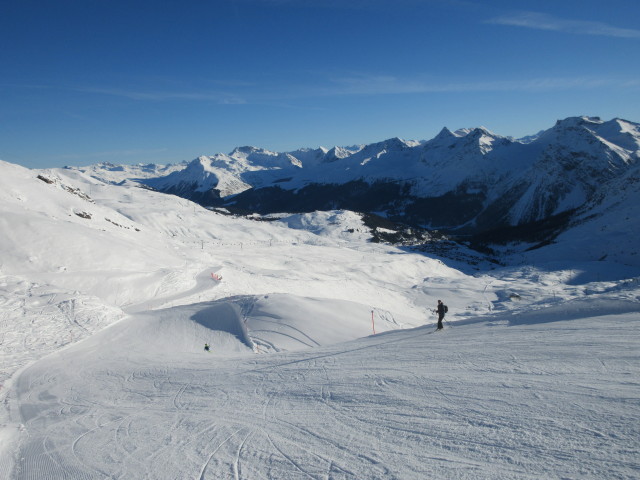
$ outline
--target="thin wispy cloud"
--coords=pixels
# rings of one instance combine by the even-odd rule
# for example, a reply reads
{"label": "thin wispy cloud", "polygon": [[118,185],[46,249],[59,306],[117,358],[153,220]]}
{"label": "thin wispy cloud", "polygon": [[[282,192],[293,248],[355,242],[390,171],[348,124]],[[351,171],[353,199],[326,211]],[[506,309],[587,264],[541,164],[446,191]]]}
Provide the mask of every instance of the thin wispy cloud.
{"label": "thin wispy cloud", "polygon": [[147,91],[123,89],[112,88],[86,87],[75,88],[75,90],[80,92],[107,95],[128,98],[133,100],[148,101],[169,101],[174,100],[197,101],[208,101],[220,104],[243,104],[247,101],[242,97],[230,93],[210,92],[162,91]]}
{"label": "thin wispy cloud", "polygon": [[[640,82],[637,78],[609,76],[549,77],[519,79],[490,79],[467,81],[416,75],[412,77],[405,77],[387,74],[377,74],[358,72],[335,73],[329,76],[324,72],[311,73],[306,81],[288,85],[284,89],[281,84],[265,83],[257,84],[249,88],[245,86],[238,87],[242,92],[223,92],[191,91],[184,87],[173,91],[169,90],[124,89],[116,87],[98,87],[86,86],[67,87],[61,89],[90,95],[113,96],[140,102],[208,102],[218,105],[268,105],[278,107],[296,108],[294,100],[328,97],[454,93],[522,92],[529,93],[568,90],[585,90],[603,88],[628,89],[636,89],[640,87]],[[23,88],[62,88],[41,86],[23,86]]]}
{"label": "thin wispy cloud", "polygon": [[561,32],[575,34],[604,36],[633,39],[640,39],[640,30],[616,27],[603,22],[565,19],[543,13],[535,12],[520,12],[518,13],[508,14],[488,20],[487,23],[521,27],[535,29]]}
{"label": "thin wispy cloud", "polygon": [[493,80],[462,82],[415,78],[404,78],[387,75],[378,75],[356,74],[339,77],[333,77],[325,86],[306,92],[310,95],[316,94],[320,96],[341,95],[389,95],[431,93],[495,92],[508,91],[537,92],[571,89],[589,89],[606,87],[621,88],[627,88],[637,86],[637,81],[628,78],[592,77],[576,77],[540,78],[520,80],[516,79],[508,80]]}
{"label": "thin wispy cloud", "polygon": [[353,73],[339,74],[327,77],[319,73],[307,83],[291,84],[284,90],[277,85],[261,84],[242,95],[228,92],[224,94],[180,91],[174,92],[166,92],[112,89],[108,88],[83,88],[82,92],[118,96],[138,101],[205,101],[226,105],[269,104],[273,106],[284,106],[277,103],[301,98],[377,95],[401,95],[439,93],[508,92],[547,92],[565,90],[608,88],[637,88],[639,83],[637,79],[600,76],[560,77],[546,77],[522,79],[462,81],[440,78],[436,79],[418,76],[414,77],[405,77],[383,74],[371,74],[359,72]]}

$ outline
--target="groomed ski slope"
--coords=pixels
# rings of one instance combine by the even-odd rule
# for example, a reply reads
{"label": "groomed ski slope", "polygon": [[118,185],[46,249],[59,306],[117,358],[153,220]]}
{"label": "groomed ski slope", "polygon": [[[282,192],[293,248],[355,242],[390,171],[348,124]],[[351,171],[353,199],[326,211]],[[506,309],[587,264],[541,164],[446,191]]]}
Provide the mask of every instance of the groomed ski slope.
{"label": "groomed ski slope", "polygon": [[[638,454],[640,447],[638,387],[638,329],[640,322],[636,304],[607,301],[579,301],[559,309],[521,316],[503,315],[452,324],[443,332],[434,333],[432,325],[287,353],[256,355],[248,348],[242,335],[205,331],[219,321],[227,331],[242,323],[238,305],[224,303],[177,307],[126,319],[85,341],[36,363],[19,377],[13,409],[24,431],[13,479],[72,478],[199,479],[246,478],[383,479],[440,478],[636,478],[640,474]],[[194,351],[204,337],[210,340],[214,352]],[[208,326],[198,322],[201,311],[212,321]]]}
{"label": "groomed ski slope", "polygon": [[[36,173],[0,164],[0,225],[7,234],[1,237],[0,294],[1,360],[0,479],[417,479],[640,478],[640,270],[608,262],[540,262],[535,251],[522,256],[522,265],[508,267],[470,266],[405,250],[366,242],[368,235],[356,216],[348,212],[316,213],[269,223],[220,216],[180,199],[129,186],[115,187],[72,172],[47,172],[58,181],[51,184],[35,179]],[[436,333],[432,310],[440,297],[450,306],[444,331]],[[92,203],[80,198],[74,188],[91,193]]]}

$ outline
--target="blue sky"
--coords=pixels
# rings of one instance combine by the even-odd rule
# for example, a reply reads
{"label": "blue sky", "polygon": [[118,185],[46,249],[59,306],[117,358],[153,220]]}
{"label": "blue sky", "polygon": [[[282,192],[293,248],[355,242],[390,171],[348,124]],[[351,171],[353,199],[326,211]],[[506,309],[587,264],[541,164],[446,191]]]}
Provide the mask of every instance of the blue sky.
{"label": "blue sky", "polygon": [[478,1],[456,0],[209,0],[151,1],[89,0],[5,0],[0,10],[0,159],[34,168],[99,163],[170,163],[232,150],[235,146],[252,145],[277,151],[369,143],[396,136],[407,139],[431,139],[444,125],[451,129],[484,126],[498,134],[519,137],[551,127],[558,119],[578,114],[640,121],[640,3],[636,0],[512,0]]}

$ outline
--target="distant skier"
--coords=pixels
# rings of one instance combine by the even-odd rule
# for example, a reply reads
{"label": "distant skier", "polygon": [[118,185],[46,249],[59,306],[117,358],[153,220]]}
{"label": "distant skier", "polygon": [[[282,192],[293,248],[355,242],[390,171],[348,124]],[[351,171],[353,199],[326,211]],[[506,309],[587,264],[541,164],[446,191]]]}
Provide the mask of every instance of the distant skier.
{"label": "distant skier", "polygon": [[443,329],[443,325],[442,322],[446,313],[448,310],[447,306],[443,304],[441,300],[438,300],[438,304],[435,312],[439,315],[438,316],[437,330],[439,330]]}
{"label": "distant skier", "polygon": [[210,347],[209,347],[208,343],[205,343],[204,350],[208,352],[210,351]]}

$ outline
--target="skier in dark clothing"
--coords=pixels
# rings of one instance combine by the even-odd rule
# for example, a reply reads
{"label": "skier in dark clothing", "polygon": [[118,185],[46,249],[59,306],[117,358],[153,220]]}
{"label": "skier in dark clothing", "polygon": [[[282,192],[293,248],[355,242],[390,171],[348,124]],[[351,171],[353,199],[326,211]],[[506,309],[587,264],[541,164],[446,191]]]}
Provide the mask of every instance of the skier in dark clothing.
{"label": "skier in dark clothing", "polygon": [[443,304],[441,300],[438,300],[438,304],[437,307],[436,312],[438,315],[438,319],[437,330],[439,330],[443,329],[443,326],[442,321],[444,318],[446,312],[446,308],[444,304]]}
{"label": "skier in dark clothing", "polygon": [[205,342],[204,350],[208,352],[210,351],[210,348],[208,344],[206,343]]}

